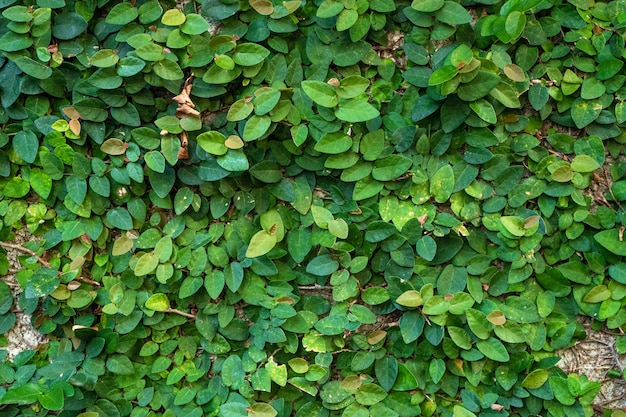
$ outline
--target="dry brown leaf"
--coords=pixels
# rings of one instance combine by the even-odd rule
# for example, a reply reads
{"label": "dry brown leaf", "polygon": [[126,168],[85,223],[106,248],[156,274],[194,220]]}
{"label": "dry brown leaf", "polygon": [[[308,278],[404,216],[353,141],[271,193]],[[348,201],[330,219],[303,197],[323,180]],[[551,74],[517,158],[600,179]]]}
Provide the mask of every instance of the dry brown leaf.
{"label": "dry brown leaf", "polygon": [[81,125],[78,119],[79,118],[72,118],[69,122],[69,127],[72,132],[76,135],[80,135],[81,129]]}
{"label": "dry brown leaf", "polygon": [[188,152],[186,147],[181,147],[178,152],[177,157],[180,160],[184,160],[188,159]]}
{"label": "dry brown leaf", "polygon": [[78,119],[82,116],[80,114],[74,107],[68,106],[69,107],[64,107],[62,110],[63,112],[68,118],[73,119]]}
{"label": "dry brown leaf", "polygon": [[179,137],[181,141],[181,146],[178,152],[177,156],[179,160],[186,159],[188,159],[188,139],[186,134],[187,133],[183,131],[179,136]]}
{"label": "dry brown leaf", "polygon": [[185,148],[187,148],[188,144],[188,139],[186,133],[186,132],[182,131],[179,137],[181,141],[181,146]]}
{"label": "dry brown leaf", "polygon": [[191,81],[192,77],[189,77],[186,81],[181,93],[173,98],[173,101],[177,102],[179,105],[177,108],[176,117],[186,117],[190,115],[200,115],[200,111],[195,110],[195,106],[191,99],[190,95],[192,87]]}

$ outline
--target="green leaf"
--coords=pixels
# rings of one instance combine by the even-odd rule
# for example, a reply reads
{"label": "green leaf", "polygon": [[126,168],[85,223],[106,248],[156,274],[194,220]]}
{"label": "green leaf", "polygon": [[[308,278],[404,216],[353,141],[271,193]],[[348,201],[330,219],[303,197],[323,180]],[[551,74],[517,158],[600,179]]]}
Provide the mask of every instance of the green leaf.
{"label": "green leaf", "polygon": [[105,153],[112,155],[121,155],[125,153],[128,145],[124,142],[119,139],[113,138],[107,140],[101,145],[100,149]]}
{"label": "green leaf", "polygon": [[228,150],[225,144],[226,138],[223,134],[217,131],[208,131],[210,132],[205,132],[197,136],[197,141],[201,148],[207,152],[213,155],[224,155]]}
{"label": "green leaf", "polygon": [[270,405],[265,403],[256,403],[249,407],[248,412],[248,417],[274,417],[278,414],[276,410]]}
{"label": "green leaf", "polygon": [[341,98],[345,99],[349,99],[354,98],[364,93],[370,85],[370,81],[363,77],[356,75],[351,75],[341,80],[340,85],[337,89],[337,95]]}
{"label": "green leaf", "polygon": [[454,186],[454,174],[452,166],[447,163],[437,170],[432,176],[430,180],[430,192],[434,197],[436,202],[441,203],[446,202],[452,193]]}
{"label": "green leaf", "polygon": [[[471,82],[464,84],[462,84],[458,87],[457,92],[458,97],[462,100],[470,102],[475,101],[493,92],[492,91],[501,81],[500,77],[496,74],[485,71],[479,71],[477,75],[473,78]],[[508,100],[502,103],[508,106]],[[517,95],[515,95],[515,100],[517,100]],[[452,3],[457,4],[460,8],[461,6],[456,3]],[[505,98],[506,94],[504,94]],[[518,105],[514,107],[520,106]]]}
{"label": "green leaf", "polygon": [[455,405],[453,409],[453,417],[476,417],[476,414],[459,405]]}
{"label": "green leaf", "polygon": [[336,27],[338,31],[344,31],[350,29],[357,21],[359,17],[359,13],[353,9],[345,9],[340,12],[337,18]]}
{"label": "green leaf", "polygon": [[217,158],[218,165],[228,171],[234,172],[235,171],[247,171],[249,167],[249,163],[247,158],[244,152],[240,150],[229,149],[224,156],[223,154]]}
{"label": "green leaf", "polygon": [[33,44],[33,40],[29,36],[22,34],[18,34],[11,31],[7,31],[0,39],[0,50],[8,52],[15,52],[24,49],[29,48]]}
{"label": "green leaf", "polygon": [[73,106],[80,114],[81,118],[87,120],[95,122],[101,122],[106,120],[109,114],[106,109],[106,105],[101,100],[94,98],[88,98],[75,102]]}
{"label": "green leaf", "polygon": [[611,297],[611,291],[604,285],[597,285],[588,292],[583,299],[584,302],[589,303],[599,303],[608,299]]}
{"label": "green leaf", "polygon": [[136,264],[135,263],[134,272],[136,276],[143,276],[154,272],[159,264],[159,257],[153,252],[148,252],[150,253],[145,253],[139,257]]}
{"label": "green leaf", "polygon": [[524,225],[524,221],[521,217],[517,216],[501,216],[500,219],[500,224],[512,235],[518,237],[524,236],[526,232]]}
{"label": "green leaf", "polygon": [[[84,201],[87,194],[87,183],[86,181],[75,176],[68,176],[65,180],[66,189],[69,197],[78,205],[81,205]],[[131,229],[132,227],[132,221],[131,223]]]}
{"label": "green leaf", "polygon": [[269,232],[262,230],[254,234],[248,246],[246,253],[246,257],[251,258],[255,258],[264,255],[274,248],[277,242],[276,234],[267,233]]}
{"label": "green leaf", "polygon": [[231,105],[228,111],[227,116],[228,121],[238,121],[246,119],[250,115],[254,109],[254,105],[248,100],[244,98],[236,101]]}
{"label": "green leaf", "polygon": [[389,392],[394,385],[398,376],[398,362],[393,356],[388,355],[376,360],[374,369],[377,380],[380,385],[385,391]]}
{"label": "green leaf", "polygon": [[129,230],[133,229],[133,222],[132,218],[126,209],[122,208],[115,208],[107,211],[106,216],[107,221],[114,227],[123,230]]}
{"label": "green leaf", "polygon": [[186,15],[186,19],[180,28],[183,33],[190,35],[200,35],[207,32],[210,26],[208,22],[201,16],[197,14],[190,13]]}
{"label": "green leaf", "polygon": [[497,123],[497,118],[496,113],[492,105],[488,101],[483,99],[480,99],[476,101],[469,104],[470,108],[483,120],[488,123],[493,124]]}
{"label": "green leaf", "polygon": [[321,319],[315,323],[314,328],[324,335],[330,336],[335,335],[343,334],[345,327],[348,323],[348,319],[344,316],[335,314],[336,315],[330,315]]}
{"label": "green leaf", "polygon": [[161,152],[155,151],[149,151],[144,155],[144,159],[148,167],[152,170],[156,172],[163,173],[165,170],[165,159]]}
{"label": "green leaf", "polygon": [[15,59],[15,64],[25,73],[37,79],[43,80],[49,78],[52,74],[52,69],[46,65],[40,62],[36,61],[31,58],[24,56],[22,56]]}
{"label": "green leaf", "polygon": [[168,9],[163,15],[161,19],[162,23],[169,26],[179,26],[183,24],[186,20],[186,16],[181,10],[177,9]]}
{"label": "green leaf", "polygon": [[458,69],[451,65],[445,65],[433,71],[428,80],[428,86],[435,86],[440,85],[454,78],[458,73]]}
{"label": "green leaf", "polygon": [[170,302],[166,294],[161,293],[157,293],[152,295],[146,300],[145,305],[146,308],[154,311],[160,311],[160,312],[168,310],[170,307]]}
{"label": "green leaf", "polygon": [[439,383],[445,372],[446,366],[445,368],[445,363],[442,359],[436,358],[430,362],[429,367],[429,374],[432,380],[435,384]]}
{"label": "green leaf", "polygon": [[336,237],[340,239],[347,239],[349,232],[349,227],[347,223],[344,219],[332,219],[328,224],[328,229],[331,234]]}
{"label": "green leaf", "polygon": [[265,115],[261,116],[253,115],[246,123],[243,134],[243,139],[249,142],[260,138],[267,132],[270,127],[272,123],[271,118]]}
{"label": "green leaf", "polygon": [[472,340],[470,335],[463,328],[452,326],[448,326],[447,330],[452,340],[456,345],[462,349],[467,350],[471,349],[472,345]]}
{"label": "green leaf", "polygon": [[37,298],[48,295],[56,289],[60,282],[57,271],[51,268],[42,268],[30,277],[26,286],[24,293],[26,298]]}
{"label": "green leaf", "polygon": [[396,302],[401,305],[407,307],[418,307],[423,304],[423,300],[420,292],[413,290],[409,290],[404,292],[397,298]]}
{"label": "green leaf", "polygon": [[25,6],[20,5],[16,5],[6,9],[2,12],[2,16],[3,16],[10,21],[15,22],[29,22],[33,19],[33,15],[32,10]]}
{"label": "green leaf", "polygon": [[527,21],[525,13],[518,11],[513,11],[507,15],[505,22],[505,29],[507,34],[511,40],[515,40],[519,38],[526,25],[526,21]]}
{"label": "green leaf", "polygon": [[413,0],[411,7],[416,10],[422,12],[434,12],[440,9],[444,6],[444,0]]}
{"label": "green leaf", "polygon": [[340,132],[325,134],[317,143],[314,148],[316,151],[328,154],[339,154],[344,152],[348,150],[352,147],[353,142],[351,137],[340,131]]}
{"label": "green leaf", "polygon": [[30,174],[30,185],[33,189],[41,198],[46,199],[48,198],[51,192],[53,183],[52,180],[48,174],[41,170],[36,168],[32,168]]}
{"label": "green leaf", "polygon": [[16,404],[23,405],[32,404],[38,401],[39,397],[44,394],[45,390],[35,383],[29,382],[23,385],[10,387],[6,393],[2,398],[2,402],[5,404]]}
{"label": "green leaf", "polygon": [[338,103],[338,96],[335,88],[328,84],[321,81],[309,80],[301,82],[301,86],[306,95],[318,105],[329,108],[334,108]]}
{"label": "green leaf", "polygon": [[577,128],[581,129],[588,125],[597,119],[603,108],[598,100],[586,100],[579,98],[573,102],[571,109],[571,116]]}
{"label": "green leaf", "polygon": [[102,68],[106,68],[114,66],[118,63],[119,57],[116,51],[109,49],[101,49],[94,54],[89,57],[89,63],[94,66]]}
{"label": "green leaf", "polygon": [[577,155],[571,163],[571,167],[573,171],[586,173],[588,172],[592,172],[599,168],[600,168],[600,164],[596,160],[590,156],[586,155]]}
{"label": "green leaf", "polygon": [[153,65],[153,69],[154,73],[165,80],[180,80],[184,78],[184,74],[177,63],[169,59],[162,59],[157,62]]}
{"label": "green leaf", "polygon": [[106,362],[106,368],[114,374],[121,375],[132,375],[134,372],[134,367],[130,359],[125,355],[119,354],[115,354],[108,358]]}
{"label": "green leaf", "polygon": [[508,362],[510,358],[509,354],[506,349],[504,345],[498,340],[492,337],[485,340],[481,340],[476,343],[478,350],[482,353],[488,358],[498,362]]}
{"label": "green leaf", "polygon": [[618,123],[624,123],[626,120],[626,102],[620,102],[615,104],[615,115]]}
{"label": "green leaf", "polygon": [[576,402],[576,398],[572,394],[569,389],[568,379],[557,375],[549,376],[548,382],[556,400],[562,404],[570,406]]}
{"label": "green leaf", "polygon": [[260,63],[268,57],[270,53],[266,48],[258,44],[250,43],[244,43],[237,46],[233,55],[233,60],[236,64],[247,67],[256,65]]}
{"label": "green leaf", "polygon": [[71,12],[64,12],[66,13],[61,13],[54,16],[52,24],[52,35],[56,38],[62,40],[69,40],[77,37],[87,29],[88,23],[81,15]]}
{"label": "green leaf", "polygon": [[121,25],[126,25],[134,20],[138,17],[139,13],[138,9],[131,3],[126,2],[122,2],[117,4],[107,13],[105,21],[110,24]]}
{"label": "green leaf", "polygon": [[[30,187],[29,183],[20,177],[12,177],[9,181],[4,183],[4,189],[2,189],[2,193],[6,197],[17,198],[21,198],[27,195],[30,190]],[[5,222],[8,222],[7,217],[10,217],[10,213],[5,216]]]}
{"label": "green leaf", "polygon": [[333,273],[338,269],[339,265],[338,261],[334,259],[331,255],[325,254],[316,257],[309,262],[306,267],[306,271],[311,274],[319,276],[325,276],[329,275]]}
{"label": "green leaf", "polygon": [[249,171],[252,176],[261,181],[267,183],[275,183],[280,182],[283,177],[280,167],[275,161],[262,161],[251,167]]}
{"label": "green leaf", "polygon": [[562,264],[558,266],[558,270],[562,272],[565,277],[569,280],[581,284],[589,284],[591,281],[591,275],[588,266],[583,263],[579,261],[571,261]]}
{"label": "green leaf", "polygon": [[472,20],[471,16],[465,7],[453,1],[444,1],[443,8],[439,9],[435,14],[436,18],[441,22],[446,23],[452,25],[456,25],[468,23]]}
{"label": "green leaf", "polygon": [[402,337],[405,343],[409,343],[413,342],[419,338],[422,334],[425,323],[425,319],[418,310],[411,310],[413,311],[404,312],[400,320],[399,325]]}
{"label": "green leaf", "polygon": [[619,230],[617,229],[610,229],[608,230],[604,230],[599,232],[594,235],[594,238],[598,243],[611,252],[617,255],[626,256],[626,243],[623,239]]}
{"label": "green leaf", "polygon": [[356,401],[361,405],[370,406],[377,404],[384,400],[387,396],[387,392],[380,386],[376,384],[371,383],[367,383],[361,385],[355,396]]}
{"label": "green leaf", "polygon": [[548,370],[544,369],[536,369],[527,375],[526,377],[522,382],[522,387],[530,389],[538,389],[548,380],[549,374]]}
{"label": "green leaf", "polygon": [[39,396],[38,400],[44,409],[54,411],[63,409],[65,400],[64,396],[64,392],[59,384],[53,384],[51,388],[44,393]]}
{"label": "green leaf", "polygon": [[391,156],[376,160],[372,172],[372,176],[375,180],[382,181],[391,181],[405,174],[409,168],[413,165],[413,160],[402,155],[389,155]]}
{"label": "green leaf", "polygon": [[493,325],[487,320],[487,316],[483,313],[477,310],[470,308],[466,313],[467,321],[471,331],[478,337],[481,339],[488,339],[490,335],[490,332],[493,327]]}
{"label": "green leaf", "polygon": [[36,158],[39,146],[39,141],[37,137],[33,132],[29,131],[20,131],[15,134],[13,141],[13,147],[19,156],[26,162],[30,164],[34,162]]}
{"label": "green leaf", "polygon": [[436,254],[437,249],[437,245],[435,240],[429,235],[425,235],[419,239],[416,243],[416,250],[417,254],[425,260],[429,262],[433,260]]}
{"label": "green leaf", "polygon": [[320,5],[316,12],[316,16],[320,18],[328,18],[336,16],[344,9],[343,3],[335,0],[324,0]]}
{"label": "green leaf", "polygon": [[134,75],[138,73],[145,67],[146,63],[141,58],[131,56],[127,56],[119,60],[119,64],[117,68],[117,74],[122,77],[129,77]]}

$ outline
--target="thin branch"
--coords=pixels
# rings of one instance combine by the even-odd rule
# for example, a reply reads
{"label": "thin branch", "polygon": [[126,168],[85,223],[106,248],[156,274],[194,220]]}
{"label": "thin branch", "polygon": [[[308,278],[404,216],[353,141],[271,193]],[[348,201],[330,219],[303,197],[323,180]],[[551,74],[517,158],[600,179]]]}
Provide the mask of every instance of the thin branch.
{"label": "thin branch", "polygon": [[616,199],[611,186],[611,182],[609,179],[608,173],[605,168],[604,170],[603,168],[604,173],[607,183],[607,188],[614,202],[615,202],[622,212],[624,212],[624,209],[620,203],[621,202],[617,199]]}
{"label": "thin branch", "polygon": [[297,288],[301,290],[307,291],[322,290],[332,290],[333,288],[333,286],[325,286],[317,285],[313,285],[311,286],[298,286]]}
{"label": "thin branch", "polygon": [[626,393],[624,393],[614,398],[608,399],[602,402],[598,403],[598,406],[603,407],[610,404],[626,398]]}
{"label": "thin branch", "polygon": [[40,263],[44,266],[49,268],[50,267],[50,263],[44,259],[42,258],[33,251],[22,246],[17,244],[13,244],[5,242],[0,242],[0,246],[1,246],[6,249],[8,248],[17,250],[35,257],[39,263]]}
{"label": "thin branch", "polygon": [[[12,249],[17,250],[32,256],[35,257],[38,262],[42,265],[47,268],[51,267],[50,263],[41,257],[35,252],[18,244],[13,244],[6,242],[0,242],[0,246],[6,249]],[[79,275],[76,279],[83,282],[98,286],[102,285],[101,284],[91,279],[80,276]],[[62,271],[58,271],[58,275],[62,275]]]}
{"label": "thin branch", "polygon": [[192,319],[196,319],[197,317],[196,315],[179,310],[177,309],[169,308],[163,312],[168,313],[172,313],[176,314]]}
{"label": "thin branch", "polygon": [[[80,281],[91,284],[96,286],[100,286],[101,284],[91,279],[80,276],[79,276],[75,278],[78,279]],[[61,274],[60,272],[59,274]]]}

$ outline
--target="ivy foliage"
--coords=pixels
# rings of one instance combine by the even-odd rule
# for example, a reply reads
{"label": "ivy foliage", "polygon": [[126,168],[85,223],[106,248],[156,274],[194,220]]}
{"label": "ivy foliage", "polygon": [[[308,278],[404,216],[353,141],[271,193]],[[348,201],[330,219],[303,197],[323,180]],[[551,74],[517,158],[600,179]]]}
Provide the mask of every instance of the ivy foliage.
{"label": "ivy foliage", "polygon": [[[143,416],[298,417],[526,416],[587,417],[600,384],[558,369],[556,352],[584,337],[584,329],[575,319],[580,313],[615,331],[626,323],[626,214],[621,204],[626,198],[624,59],[625,2],[581,0],[341,0],[207,0],[176,5],[169,1],[51,0],[0,0],[0,239],[6,249],[19,228],[38,237],[24,244],[17,279],[23,290],[16,303],[6,283],[0,283],[0,332],[5,333],[16,322],[15,308],[34,315],[34,323],[51,342],[0,362],[0,402],[5,416]],[[5,252],[0,253],[0,273],[10,270]]]}

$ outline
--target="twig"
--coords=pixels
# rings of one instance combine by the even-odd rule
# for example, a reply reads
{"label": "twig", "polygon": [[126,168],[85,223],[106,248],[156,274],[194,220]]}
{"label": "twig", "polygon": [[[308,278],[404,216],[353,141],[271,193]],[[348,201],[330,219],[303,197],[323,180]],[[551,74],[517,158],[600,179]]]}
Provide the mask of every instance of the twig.
{"label": "twig", "polygon": [[306,291],[323,290],[332,290],[333,288],[333,286],[323,286],[319,285],[315,284],[317,285],[307,286],[298,286],[298,289]]}
{"label": "twig", "polygon": [[616,199],[614,194],[612,190],[611,183],[608,176],[608,171],[607,173],[606,169],[603,169],[604,173],[607,183],[607,187],[612,198],[614,202],[615,202],[622,212],[624,212],[624,209],[620,203],[621,202],[617,199]]}
{"label": "twig", "polygon": [[[6,249],[14,249],[35,257],[38,262],[42,265],[47,268],[51,267],[50,263],[41,257],[35,252],[18,244],[13,244],[6,242],[0,242],[0,246]],[[98,286],[102,285],[101,284],[91,279],[80,276],[75,278],[83,282]],[[62,271],[58,271],[58,275],[62,275]]]}
{"label": "twig", "polygon": [[33,251],[22,246],[17,244],[13,244],[5,242],[0,242],[0,246],[1,246],[6,249],[7,248],[15,249],[35,257],[39,263],[46,267],[50,267],[50,263],[44,259],[42,258]]}
{"label": "twig", "polygon": [[168,313],[172,313],[176,314],[192,319],[196,319],[197,317],[196,315],[179,310],[177,309],[169,308],[163,312]]}
{"label": "twig", "polygon": [[[101,285],[100,283],[95,281],[88,278],[82,277],[83,276],[79,276],[75,278],[78,279],[80,281],[91,284],[96,286],[100,286]],[[60,271],[59,274],[61,274]]]}
{"label": "twig", "polygon": [[610,404],[620,400],[626,398],[626,393],[624,393],[619,396],[618,397],[609,399],[604,401],[597,404],[598,406],[603,407]]}

